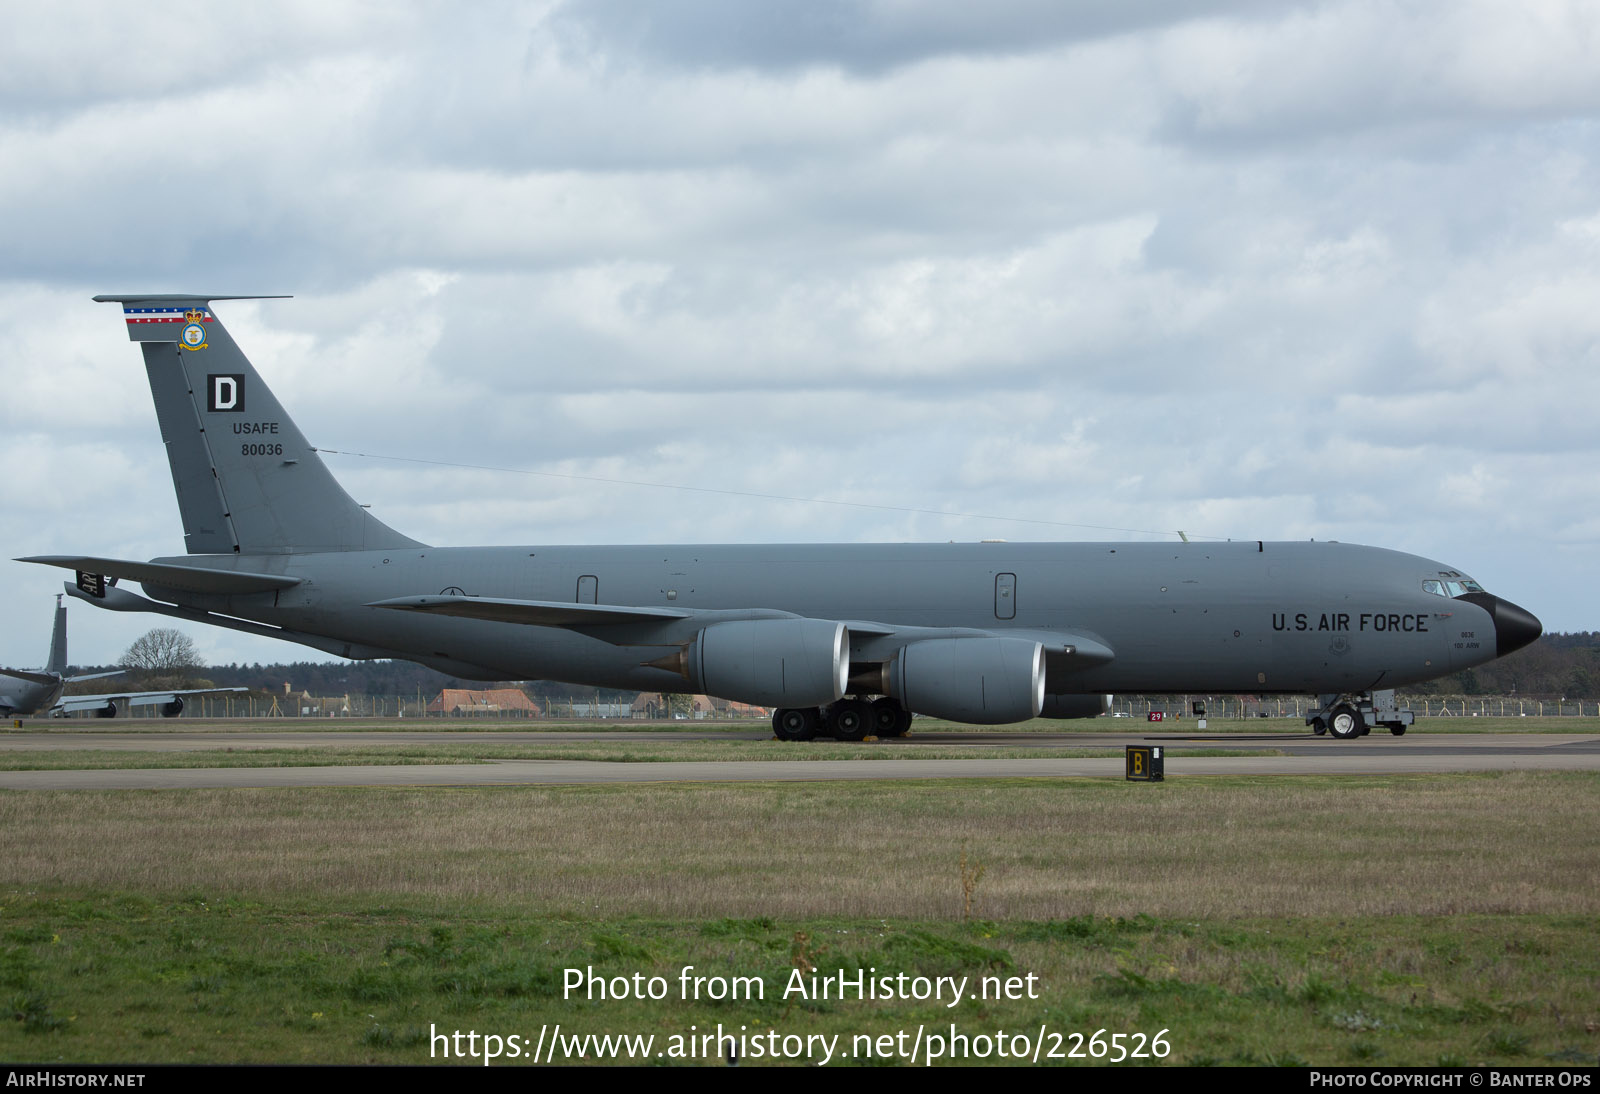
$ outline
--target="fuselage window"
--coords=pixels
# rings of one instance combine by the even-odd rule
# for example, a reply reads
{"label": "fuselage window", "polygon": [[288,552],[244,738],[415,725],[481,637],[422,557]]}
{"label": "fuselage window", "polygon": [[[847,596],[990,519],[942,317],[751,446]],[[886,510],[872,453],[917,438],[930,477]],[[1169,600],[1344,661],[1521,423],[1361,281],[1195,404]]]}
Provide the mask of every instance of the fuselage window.
{"label": "fuselage window", "polygon": [[1423,591],[1432,595],[1445,596],[1447,595],[1442,582],[1435,580],[1425,580],[1422,585]]}

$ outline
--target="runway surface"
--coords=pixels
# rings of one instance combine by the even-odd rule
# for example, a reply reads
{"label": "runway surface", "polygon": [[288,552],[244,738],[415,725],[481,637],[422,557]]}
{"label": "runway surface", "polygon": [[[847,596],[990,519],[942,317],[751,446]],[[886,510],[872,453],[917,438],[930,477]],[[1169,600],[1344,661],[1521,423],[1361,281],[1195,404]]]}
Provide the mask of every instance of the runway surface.
{"label": "runway surface", "polygon": [[[962,751],[1001,746],[1070,750],[1115,749],[1138,742],[1164,745],[1167,778],[1212,774],[1290,774],[1363,775],[1534,770],[1600,770],[1600,736],[1583,734],[1413,734],[1340,741],[1303,734],[1232,734],[1222,737],[1180,734],[983,734],[929,734],[909,741],[938,751],[938,758],[751,761],[620,762],[584,760],[516,760],[469,764],[27,771],[0,771],[0,789],[119,789],[468,786],[712,782],[773,782],[892,779],[1122,777],[1123,758],[962,758]],[[229,732],[115,733],[13,730],[0,735],[0,769],[6,752],[98,750],[176,752],[223,749],[358,747],[475,743],[508,745],[600,741],[644,744],[691,740],[767,740],[761,731],[696,733],[560,732]],[[1280,751],[1280,756],[1199,756],[1186,753],[1224,749]],[[829,743],[774,744],[775,749],[827,748]]]}

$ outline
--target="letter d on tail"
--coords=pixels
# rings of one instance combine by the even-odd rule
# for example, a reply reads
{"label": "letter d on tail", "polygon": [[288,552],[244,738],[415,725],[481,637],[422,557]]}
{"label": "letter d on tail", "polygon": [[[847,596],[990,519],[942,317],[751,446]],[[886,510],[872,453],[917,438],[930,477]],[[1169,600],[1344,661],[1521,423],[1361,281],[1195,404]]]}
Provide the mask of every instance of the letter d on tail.
{"label": "letter d on tail", "polygon": [[244,412],[244,376],[240,374],[211,374],[207,376],[208,398],[208,410],[215,412]]}

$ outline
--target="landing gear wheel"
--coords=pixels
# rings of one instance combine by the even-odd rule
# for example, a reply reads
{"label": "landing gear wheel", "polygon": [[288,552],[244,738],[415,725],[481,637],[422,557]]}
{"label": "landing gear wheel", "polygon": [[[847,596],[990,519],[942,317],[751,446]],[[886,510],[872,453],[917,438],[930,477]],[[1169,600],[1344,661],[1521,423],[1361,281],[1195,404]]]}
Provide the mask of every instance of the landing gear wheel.
{"label": "landing gear wheel", "polygon": [[1353,739],[1362,736],[1367,729],[1359,712],[1353,707],[1347,704],[1342,704],[1333,709],[1328,718],[1329,733],[1338,740]]}
{"label": "landing gear wheel", "polygon": [[810,740],[815,736],[820,718],[816,708],[780,708],[774,714],[772,720],[774,733],[779,739],[787,741],[799,741]]}
{"label": "landing gear wheel", "polygon": [[1314,735],[1321,736],[1327,734],[1327,722],[1323,717],[1318,717],[1311,720],[1309,724]]}
{"label": "landing gear wheel", "polygon": [[880,737],[901,737],[909,727],[909,717],[905,722],[905,727],[901,728],[903,710],[895,699],[888,697],[883,697],[874,701],[869,708],[873,725],[873,733]]}
{"label": "landing gear wheel", "polygon": [[827,716],[828,732],[839,741],[859,741],[864,739],[872,728],[871,709],[869,705],[859,700],[846,699],[836,702],[830,709]]}

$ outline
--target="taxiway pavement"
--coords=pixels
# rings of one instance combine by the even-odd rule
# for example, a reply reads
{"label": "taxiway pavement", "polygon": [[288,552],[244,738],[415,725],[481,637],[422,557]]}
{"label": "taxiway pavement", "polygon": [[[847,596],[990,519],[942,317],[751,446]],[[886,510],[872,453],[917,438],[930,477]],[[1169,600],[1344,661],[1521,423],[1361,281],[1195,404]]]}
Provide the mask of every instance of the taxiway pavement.
{"label": "taxiway pavement", "polygon": [[[469,764],[439,764],[0,771],[0,788],[16,790],[559,785],[563,784],[1097,777],[1121,777],[1122,757],[963,758],[962,751],[1000,746],[1072,750],[1120,749],[1127,744],[1158,743],[1166,747],[1166,777],[1227,774],[1366,775],[1534,770],[1600,770],[1600,734],[1413,734],[1340,741],[1303,734],[951,734],[916,736],[909,741],[939,752],[934,758],[757,760],[644,762],[580,760],[502,760]],[[0,769],[6,752],[101,750],[173,752],[225,749],[356,747],[475,743],[504,745],[629,740],[641,744],[688,740],[765,740],[761,731],[700,733],[552,732],[246,732],[99,733],[54,731],[0,733]],[[1192,755],[1197,751],[1270,749],[1283,755]],[[826,747],[826,741],[814,745],[773,742],[775,750]]]}

